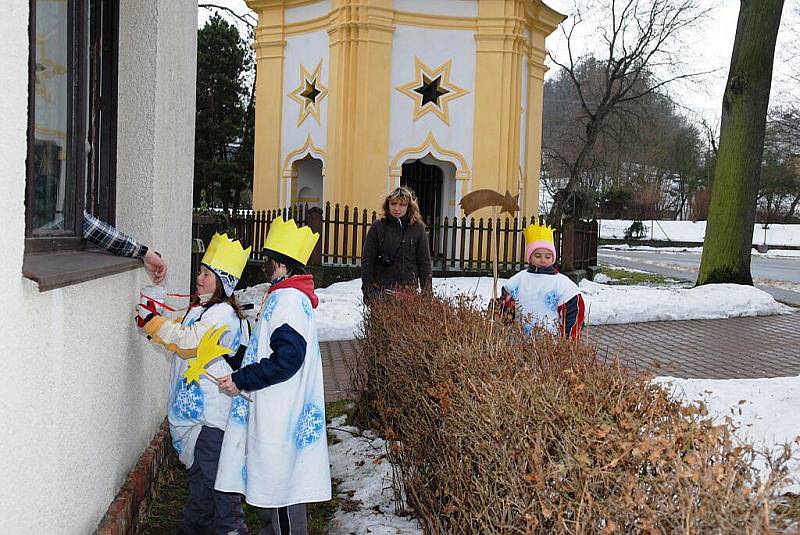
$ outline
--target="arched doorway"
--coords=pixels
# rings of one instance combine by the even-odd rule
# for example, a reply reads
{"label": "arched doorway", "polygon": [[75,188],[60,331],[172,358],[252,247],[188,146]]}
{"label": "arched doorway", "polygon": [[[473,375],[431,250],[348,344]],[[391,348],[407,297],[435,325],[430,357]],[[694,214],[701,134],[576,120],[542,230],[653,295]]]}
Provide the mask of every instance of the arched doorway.
{"label": "arched doorway", "polygon": [[456,168],[454,164],[448,161],[440,160],[429,153],[425,157],[405,161],[402,165],[400,184],[407,186],[414,190],[417,195],[421,212],[427,225],[433,224],[437,220],[441,221],[445,217],[452,217],[456,215],[456,186],[455,182]]}
{"label": "arched doorway", "polygon": [[409,187],[416,193],[421,214],[427,225],[432,224],[436,218],[440,217],[442,206],[442,200],[444,177],[442,169],[435,165],[425,163],[421,160],[415,160],[402,164],[401,185]]}
{"label": "arched doorway", "polygon": [[292,184],[292,204],[299,203],[306,204],[310,207],[322,207],[323,197],[323,162],[309,154],[293,163],[293,174],[296,178]]}
{"label": "arched doorway", "polygon": [[437,252],[441,252],[443,240],[442,224],[445,217],[453,218],[456,214],[456,167],[452,162],[440,160],[429,153],[422,158],[405,161],[402,166],[402,173],[400,179],[400,184],[410,187],[416,193],[421,213],[426,224],[430,248],[434,263],[437,263]]}

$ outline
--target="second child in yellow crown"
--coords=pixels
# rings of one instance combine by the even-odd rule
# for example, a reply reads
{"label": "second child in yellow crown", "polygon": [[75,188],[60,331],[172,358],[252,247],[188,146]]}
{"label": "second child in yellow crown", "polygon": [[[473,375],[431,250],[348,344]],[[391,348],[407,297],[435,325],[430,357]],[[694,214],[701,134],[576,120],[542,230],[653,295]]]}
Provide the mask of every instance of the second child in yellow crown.
{"label": "second child in yellow crown", "polygon": [[[251,248],[244,249],[238,241],[232,241],[225,235],[215,234],[202,258],[197,280],[197,295],[182,319],[175,320],[159,314],[152,300],[140,307],[137,322],[152,343],[163,346],[172,353],[168,418],[172,442],[180,461],[187,467],[188,499],[183,511],[181,533],[246,533],[240,496],[214,491],[214,484],[223,438],[232,404],[232,397],[220,392],[212,377],[228,375],[239,367],[249,335],[248,325],[241,314],[233,293],[247,263]],[[205,367],[208,373],[187,379],[187,370],[196,362],[198,351],[206,334],[221,327],[226,330],[218,342],[231,350],[231,354],[212,361]]]}
{"label": "second child in yellow crown", "polygon": [[526,242],[526,257],[528,268],[511,277],[503,287],[500,302],[504,309],[524,325],[526,332],[532,332],[536,326],[542,327],[555,334],[575,339],[579,338],[584,321],[585,305],[579,289],[576,284],[556,269],[556,249],[552,227],[533,223],[522,232]]}
{"label": "second child in yellow crown", "polygon": [[313,277],[305,273],[305,266],[320,236],[306,227],[298,227],[293,220],[278,218],[272,223],[264,244],[264,253],[267,257],[265,268],[270,285],[240,370],[220,379],[220,389],[232,396],[245,390],[253,401],[249,404],[236,397],[225,435],[215,489],[226,492],[243,494],[247,503],[255,507],[262,520],[270,524],[274,533],[284,533],[287,522],[291,525],[291,534],[306,534],[306,504],[331,499],[330,475],[325,424],[325,406],[322,368],[315,316],[319,300],[314,291]]}

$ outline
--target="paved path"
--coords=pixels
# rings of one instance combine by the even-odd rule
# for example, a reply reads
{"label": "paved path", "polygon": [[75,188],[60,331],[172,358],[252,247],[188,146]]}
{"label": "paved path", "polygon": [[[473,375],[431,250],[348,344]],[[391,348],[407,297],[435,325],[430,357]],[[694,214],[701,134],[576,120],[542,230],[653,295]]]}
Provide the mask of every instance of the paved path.
{"label": "paved path", "polygon": [[707,320],[672,321],[599,326],[590,326],[585,336],[586,341],[597,345],[602,354],[640,368],[648,369],[658,375],[670,375],[685,378],[708,378],[719,379],[793,376],[800,375],[800,311],[786,315]]}
{"label": "paved path", "polygon": [[[685,378],[702,378],[719,379],[794,376],[800,375],[800,312],[786,315],[715,320],[698,320],[636,323],[620,325],[589,326],[584,336],[585,342],[597,345],[602,355],[612,358],[618,357],[626,364],[648,370],[657,375],[668,375]],[[321,343],[325,379],[326,401],[348,398],[349,363],[358,349],[354,340]]]}
{"label": "paved path", "polygon": [[351,365],[356,354],[357,348],[355,339],[342,341],[320,342],[320,348],[322,356],[325,392],[325,398],[327,402],[349,398],[350,373]]}

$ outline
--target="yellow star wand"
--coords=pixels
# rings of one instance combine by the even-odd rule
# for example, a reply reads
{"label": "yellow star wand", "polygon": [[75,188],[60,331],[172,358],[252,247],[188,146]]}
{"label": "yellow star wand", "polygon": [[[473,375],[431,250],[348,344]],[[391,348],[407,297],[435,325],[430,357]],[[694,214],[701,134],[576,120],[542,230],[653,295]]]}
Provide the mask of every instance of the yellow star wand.
{"label": "yellow star wand", "polygon": [[[186,380],[188,385],[192,383],[199,383],[201,375],[205,375],[216,383],[219,383],[219,379],[208,372],[206,368],[212,361],[224,355],[234,353],[231,349],[219,344],[219,340],[228,329],[224,326],[210,329],[203,335],[197,349],[197,355],[190,363],[188,368],[183,375]],[[253,401],[247,396],[241,393],[239,395],[249,401]]]}

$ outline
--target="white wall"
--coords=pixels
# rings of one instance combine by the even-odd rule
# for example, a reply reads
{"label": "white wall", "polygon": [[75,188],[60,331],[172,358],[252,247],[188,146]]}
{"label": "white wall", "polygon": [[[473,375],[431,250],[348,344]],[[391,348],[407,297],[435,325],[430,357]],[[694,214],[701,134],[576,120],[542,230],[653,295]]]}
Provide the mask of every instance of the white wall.
{"label": "white wall", "polygon": [[320,102],[320,118],[319,122],[310,114],[298,128],[297,122],[301,105],[287,96],[301,83],[300,73],[302,64],[311,74],[322,60],[321,79],[324,86],[329,88],[329,40],[326,32],[322,31],[287,37],[285,46],[284,75],[283,83],[284,87],[282,122],[282,143],[281,166],[289,153],[303,146],[310,134],[315,145],[321,149],[326,149],[328,105],[331,96],[327,95]]}
{"label": "white wall", "polygon": [[469,17],[476,17],[478,14],[478,0],[394,0],[394,6],[395,10],[408,12],[419,13],[430,15],[435,15]]}
{"label": "white wall", "polygon": [[[4,311],[0,331],[4,346],[3,387],[0,391],[0,421],[4,422],[0,447],[0,533],[82,534],[93,531],[129,472],[166,415],[167,357],[149,348],[133,327],[132,316],[139,287],[149,282],[142,269],[42,293],[32,282],[21,277],[25,224],[25,158],[27,114],[28,0],[7,0],[0,28],[0,70],[3,74],[4,98],[0,100],[0,189],[0,211],[5,217],[0,239],[0,282]],[[121,0],[117,212],[117,225],[163,253],[169,264],[168,288],[179,290],[188,289],[196,50],[196,1]]]}
{"label": "white wall", "polygon": [[331,8],[331,0],[321,0],[321,1],[304,5],[291,7],[287,7],[284,14],[284,22],[287,24],[302,22],[329,15]]}
{"label": "white wall", "polygon": [[[444,149],[458,151],[472,168],[473,137],[475,61],[476,47],[473,32],[462,30],[441,30],[398,25],[395,30],[393,38],[389,154],[389,164],[401,150],[421,144],[430,131]],[[414,101],[396,88],[415,79],[415,56],[433,70],[452,59],[452,64],[449,78],[452,83],[468,91],[466,95],[449,101],[450,126],[433,113],[427,113],[414,122],[413,117]]]}

